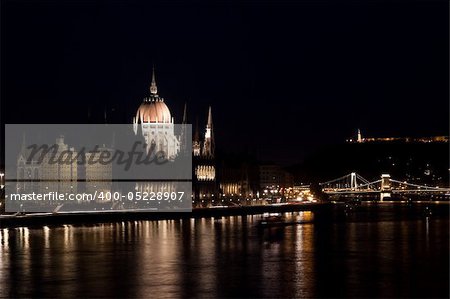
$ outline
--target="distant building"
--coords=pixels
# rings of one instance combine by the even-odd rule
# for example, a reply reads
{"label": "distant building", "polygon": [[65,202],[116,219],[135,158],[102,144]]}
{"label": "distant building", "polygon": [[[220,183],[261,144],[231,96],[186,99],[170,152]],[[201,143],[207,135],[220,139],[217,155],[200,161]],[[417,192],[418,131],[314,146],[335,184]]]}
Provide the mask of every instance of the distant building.
{"label": "distant building", "polygon": [[208,118],[205,130],[203,144],[199,139],[198,126],[196,130],[194,137],[192,153],[193,153],[193,168],[194,172],[193,177],[193,199],[194,205],[205,205],[211,202],[215,198],[217,198],[218,193],[218,189],[216,169],[217,169],[215,153],[215,144],[212,117],[212,110],[209,106],[208,114]]}
{"label": "distant building", "polygon": [[389,142],[410,143],[449,143],[449,136],[441,136],[419,137],[367,137],[363,138],[360,129],[358,129],[356,138],[352,138],[345,140],[349,143],[361,143],[378,142],[382,143],[383,142]]}
{"label": "distant building", "polygon": [[95,191],[104,192],[111,192],[112,186],[112,176],[113,174],[112,163],[100,163],[99,159],[103,152],[110,152],[113,150],[104,146],[99,148],[94,152],[89,152],[85,154],[86,161],[84,165],[85,169],[86,191],[90,193],[94,193]]}
{"label": "distant building", "polygon": [[330,178],[342,176],[342,174],[348,173],[354,171],[371,180],[379,179],[380,175],[385,173],[398,180],[403,180],[420,185],[428,184],[431,186],[448,186],[449,168],[448,142],[418,142],[388,141],[386,142],[370,142],[356,143],[356,142],[341,144],[329,145],[306,157],[302,166],[294,171],[302,175],[304,181],[313,182],[321,182],[326,181]]}
{"label": "distant building", "polygon": [[[47,191],[70,192],[76,192],[77,188],[78,170],[77,152],[71,147],[64,143],[64,136],[60,136],[54,145],[49,146],[50,151],[44,155],[42,151],[37,152],[35,156],[31,156],[32,152],[31,149],[26,148],[25,139],[23,142],[22,147],[17,160],[17,182],[16,187],[19,192],[43,192]],[[51,162],[61,156],[63,158],[68,156],[68,159],[64,159],[64,163],[56,162]]]}
{"label": "distant building", "polygon": [[248,200],[258,198],[259,192],[259,167],[256,160],[253,156],[246,154],[235,154],[233,155],[228,155],[221,158],[220,165],[219,189],[221,197],[229,201],[230,200],[241,201],[246,203]]}
{"label": "distant building", "polygon": [[268,164],[264,165],[260,165],[259,169],[260,169],[260,189],[277,188],[287,188],[293,186],[293,177],[290,173],[286,171],[281,167],[277,165],[273,164]]}

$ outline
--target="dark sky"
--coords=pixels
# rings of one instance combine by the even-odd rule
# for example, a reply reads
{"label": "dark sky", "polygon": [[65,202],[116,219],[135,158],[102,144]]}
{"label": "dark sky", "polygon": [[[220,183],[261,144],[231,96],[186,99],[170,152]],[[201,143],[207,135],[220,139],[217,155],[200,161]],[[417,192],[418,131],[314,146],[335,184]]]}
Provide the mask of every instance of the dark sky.
{"label": "dark sky", "polygon": [[104,123],[103,112],[106,106],[108,122],[129,123],[143,98],[148,95],[152,64],[156,66],[159,94],[164,98],[176,120],[181,121],[183,104],[187,101],[191,123],[198,117],[202,128],[205,121],[208,105],[212,105],[217,146],[226,150],[258,149],[260,158],[295,164],[316,148],[328,144],[342,142],[360,128],[365,136],[412,136],[448,134],[449,109],[448,92],[448,1],[442,1],[337,1],[280,1],[246,2],[238,5],[228,1],[190,4],[177,1],[168,1],[150,4],[120,1],[1,1],[1,105],[2,123]]}

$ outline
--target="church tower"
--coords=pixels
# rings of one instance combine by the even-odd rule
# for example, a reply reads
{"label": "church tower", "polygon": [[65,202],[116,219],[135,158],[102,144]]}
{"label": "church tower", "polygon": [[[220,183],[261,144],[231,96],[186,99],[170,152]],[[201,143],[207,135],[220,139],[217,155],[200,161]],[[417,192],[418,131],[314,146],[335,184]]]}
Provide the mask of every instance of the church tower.
{"label": "church tower", "polygon": [[191,154],[190,150],[191,152],[190,148],[187,148],[187,144],[188,144],[187,140],[188,136],[187,125],[188,125],[187,114],[187,104],[185,101],[183,117],[182,121],[182,125],[180,137],[180,150],[183,156],[189,155]]}
{"label": "church tower", "polygon": [[209,106],[208,117],[203,143],[200,143],[198,129],[198,125],[194,136],[193,149],[194,176],[193,185],[194,188],[193,193],[193,202],[195,206],[200,207],[200,206],[204,207],[213,204],[218,198],[218,189],[216,173],[215,147],[213,130],[212,115],[212,110]]}
{"label": "church tower", "polygon": [[212,115],[211,107],[210,105],[208,115],[208,119],[205,134],[205,138],[204,142],[202,155],[206,158],[214,158],[214,138],[213,134]]}

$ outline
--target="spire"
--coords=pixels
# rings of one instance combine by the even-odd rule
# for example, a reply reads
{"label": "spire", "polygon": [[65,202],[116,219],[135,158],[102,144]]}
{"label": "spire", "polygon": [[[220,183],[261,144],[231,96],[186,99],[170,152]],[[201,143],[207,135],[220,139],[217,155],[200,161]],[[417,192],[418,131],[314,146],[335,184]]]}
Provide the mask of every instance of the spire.
{"label": "spire", "polygon": [[208,118],[207,127],[208,128],[212,129],[212,115],[211,106],[209,106]]}
{"label": "spire", "polygon": [[25,161],[29,161],[29,152],[27,150],[26,139],[26,135],[24,131],[22,134],[22,142],[20,151],[19,156],[19,157],[22,156],[22,157]]}
{"label": "spire", "polygon": [[21,151],[24,151],[26,148],[26,135],[24,131],[22,134],[22,138]]}
{"label": "spire", "polygon": [[214,148],[215,148],[213,132],[212,115],[212,110],[210,105],[208,113],[208,120],[206,128],[204,143],[203,148],[203,156],[209,158],[214,158]]}
{"label": "spire", "polygon": [[180,139],[180,149],[183,155],[186,156],[189,154],[190,154],[190,152],[187,146],[188,142],[187,141],[188,137],[187,126],[187,102],[185,102],[184,109],[182,124]]}
{"label": "spire", "polygon": [[184,109],[182,124],[187,124],[187,102],[185,102]]}
{"label": "spire", "polygon": [[150,89],[150,93],[154,95],[158,94],[157,93],[157,89],[155,75],[155,69],[153,65],[152,75],[152,79]]}

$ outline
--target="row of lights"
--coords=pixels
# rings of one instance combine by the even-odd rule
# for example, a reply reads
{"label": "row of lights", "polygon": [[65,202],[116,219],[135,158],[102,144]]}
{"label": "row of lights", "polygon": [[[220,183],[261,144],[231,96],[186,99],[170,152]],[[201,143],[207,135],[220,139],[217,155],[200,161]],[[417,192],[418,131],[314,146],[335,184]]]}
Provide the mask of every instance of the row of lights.
{"label": "row of lights", "polygon": [[[262,198],[256,199],[250,199],[248,198],[244,200],[248,201],[255,201],[259,200],[259,201],[263,200]],[[229,199],[230,202],[234,201],[234,199]],[[223,202],[227,199],[222,199],[221,202]],[[241,199],[236,199],[238,200],[236,201],[241,201]],[[211,200],[211,202],[215,202],[215,200]],[[201,201],[202,203],[206,201],[204,200]],[[193,203],[195,203],[194,199],[192,202]],[[242,199],[243,200],[245,199]]]}
{"label": "row of lights", "polygon": [[[239,194],[228,194],[228,195],[224,193],[225,194],[219,194],[218,193],[219,197],[232,196],[236,196]],[[210,195],[208,194],[199,194],[202,195],[204,196],[202,197],[207,197],[205,196]],[[211,195],[209,196],[213,197],[216,195],[212,194],[209,194]],[[252,192],[251,194],[250,192],[249,196],[253,196]],[[191,195],[192,199],[194,196],[192,193]],[[240,193],[239,196],[242,196],[242,193]],[[259,191],[257,194],[258,197],[259,193]]]}

